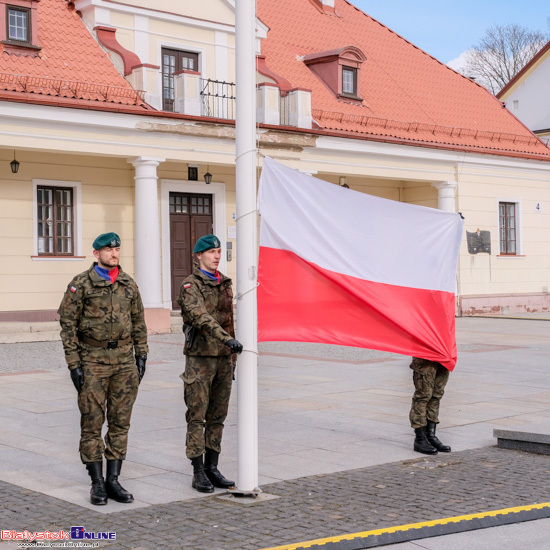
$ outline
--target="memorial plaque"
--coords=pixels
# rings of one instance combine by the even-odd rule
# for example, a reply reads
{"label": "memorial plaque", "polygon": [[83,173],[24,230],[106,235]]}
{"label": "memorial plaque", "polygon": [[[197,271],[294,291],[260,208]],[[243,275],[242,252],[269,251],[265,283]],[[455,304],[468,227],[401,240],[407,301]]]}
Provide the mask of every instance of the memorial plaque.
{"label": "memorial plaque", "polygon": [[473,254],[484,253],[491,254],[491,244],[490,231],[482,230],[478,230],[475,232],[470,232],[466,231],[467,239],[468,253]]}

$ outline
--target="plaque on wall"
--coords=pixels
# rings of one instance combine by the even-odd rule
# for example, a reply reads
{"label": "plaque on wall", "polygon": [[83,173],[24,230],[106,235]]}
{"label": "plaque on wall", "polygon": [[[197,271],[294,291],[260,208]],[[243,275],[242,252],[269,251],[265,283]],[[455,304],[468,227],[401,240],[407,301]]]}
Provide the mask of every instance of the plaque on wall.
{"label": "plaque on wall", "polygon": [[484,253],[491,254],[491,244],[490,231],[477,229],[477,232],[470,232],[466,231],[467,239],[468,253],[473,254]]}

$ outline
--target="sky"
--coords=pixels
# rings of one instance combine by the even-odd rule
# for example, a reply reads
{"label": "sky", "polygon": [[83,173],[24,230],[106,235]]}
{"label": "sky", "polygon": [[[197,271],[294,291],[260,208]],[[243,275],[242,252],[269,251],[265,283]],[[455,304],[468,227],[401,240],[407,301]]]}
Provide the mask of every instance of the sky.
{"label": "sky", "polygon": [[349,0],[357,7],[442,62],[457,68],[458,58],[473,46],[478,43],[490,26],[497,25],[501,26],[515,23],[533,30],[549,34],[550,0],[380,0]]}

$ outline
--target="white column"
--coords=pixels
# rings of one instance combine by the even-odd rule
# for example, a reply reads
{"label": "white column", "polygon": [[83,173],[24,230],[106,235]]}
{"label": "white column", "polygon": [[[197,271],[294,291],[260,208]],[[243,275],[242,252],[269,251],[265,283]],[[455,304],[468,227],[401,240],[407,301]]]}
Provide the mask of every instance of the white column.
{"label": "white column", "polygon": [[311,95],[311,91],[307,90],[296,89],[289,92],[289,125],[301,128],[312,129]]}
{"label": "white column", "polygon": [[196,116],[201,116],[200,76],[200,74],[191,72],[184,72],[174,73],[174,90],[175,94],[174,105],[174,111],[180,113]]}
{"label": "white column", "polygon": [[161,277],[161,250],[159,216],[159,207],[157,185],[157,167],[165,158],[143,157],[128,160],[135,168],[135,202],[134,237],[135,279],[139,286],[141,295],[145,308],[163,308]]}
{"label": "white column", "polygon": [[457,182],[453,181],[445,181],[443,182],[435,182],[431,185],[438,189],[438,209],[449,212],[456,212],[456,200],[455,202]]}
{"label": "white column", "polygon": [[280,95],[278,85],[267,83],[263,83],[256,88],[257,106],[257,122],[273,125],[280,125],[280,114],[279,101]]}
{"label": "white column", "polygon": [[140,58],[141,63],[148,64],[153,62],[150,60],[149,29],[149,18],[147,17],[134,14],[134,47],[133,51]]}

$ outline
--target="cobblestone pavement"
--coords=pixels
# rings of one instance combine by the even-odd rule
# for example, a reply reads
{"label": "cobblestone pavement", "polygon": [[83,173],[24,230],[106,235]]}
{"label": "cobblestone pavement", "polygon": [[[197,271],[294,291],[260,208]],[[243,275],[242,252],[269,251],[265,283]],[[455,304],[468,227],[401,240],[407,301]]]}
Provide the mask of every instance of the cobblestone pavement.
{"label": "cobblestone pavement", "polygon": [[[412,435],[406,422],[412,386],[406,359],[382,352],[311,344],[281,343],[261,344],[260,356],[261,487],[264,493],[259,499],[239,499],[218,493],[206,497],[190,489],[190,466],[181,464],[181,390],[178,375],[182,366],[181,334],[150,336],[150,369],[133,422],[132,455],[124,482],[143,506],[110,504],[107,511],[84,506],[88,480],[75,455],[75,416],[74,389],[61,369],[66,369],[60,342],[0,345],[0,448],[0,530],[55,531],[81,525],[89,532],[116,531],[117,541],[99,544],[109,549],[254,550],[351,533],[550,501],[550,457],[493,447],[495,423],[505,427],[522,426],[525,421],[550,425],[549,323],[509,320],[459,319],[457,332],[460,361],[445,399],[444,424],[438,435],[456,451],[428,458],[412,452]],[[235,410],[227,432],[222,471],[233,478],[236,452]],[[0,542],[0,549],[12,550],[16,545]],[[158,499],[145,494],[145,487]]]}
{"label": "cobblestone pavement", "polygon": [[99,545],[114,550],[119,548],[205,550],[254,550],[342,534],[549,501],[550,491],[550,456],[528,454],[491,447],[392,463],[334,474],[312,476],[263,486],[264,493],[279,497],[271,500],[255,501],[248,499],[242,504],[226,497],[214,496],[197,500],[179,502],[112,514],[107,516],[0,481],[0,512],[2,529],[38,531],[57,531],[81,524],[90,532],[116,532],[117,541]]}
{"label": "cobblestone pavement", "polygon": [[[25,372],[39,370],[54,370],[66,368],[61,340],[55,341],[5,344],[0,344],[0,372]],[[258,345],[260,353],[292,355],[349,361],[365,362],[377,359],[389,359],[403,357],[397,354],[367,349],[319,344],[292,342],[269,342]],[[182,359],[183,353],[183,338],[181,334],[149,335],[149,361],[177,361]],[[482,345],[458,344],[459,352],[468,351],[482,347]]]}

